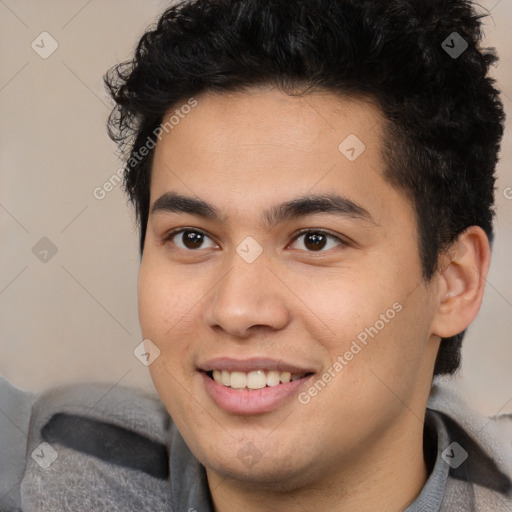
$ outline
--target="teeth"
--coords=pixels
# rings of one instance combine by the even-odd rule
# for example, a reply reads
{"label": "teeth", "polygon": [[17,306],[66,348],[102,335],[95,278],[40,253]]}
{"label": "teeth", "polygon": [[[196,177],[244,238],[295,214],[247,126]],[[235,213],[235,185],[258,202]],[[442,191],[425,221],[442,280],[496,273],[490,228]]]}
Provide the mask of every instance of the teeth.
{"label": "teeth", "polygon": [[265,372],[260,370],[252,371],[247,374],[247,387],[250,389],[260,389],[265,387],[267,383]]}
{"label": "teeth", "polygon": [[280,372],[276,371],[269,371],[266,378],[267,380],[267,385],[270,386],[274,386],[279,384],[280,382]]}
{"label": "teeth", "polygon": [[231,372],[231,382],[230,386],[233,388],[238,389],[242,389],[246,387],[247,385],[247,374],[246,374],[242,372]]}
{"label": "teeth", "polygon": [[221,381],[222,385],[227,386],[229,387],[231,384],[231,376],[230,372],[224,370],[223,372],[222,370],[222,376]]}
{"label": "teeth", "polygon": [[291,373],[289,372],[283,372],[281,373],[280,374],[280,381],[284,383],[286,383],[290,382],[291,378]]}
{"label": "teeth", "polygon": [[237,371],[231,372],[224,370],[213,370],[213,379],[219,384],[236,389],[261,389],[267,386],[271,387],[283,383],[287,383],[303,378],[305,374],[292,374],[289,372],[269,371],[257,370],[246,373]]}

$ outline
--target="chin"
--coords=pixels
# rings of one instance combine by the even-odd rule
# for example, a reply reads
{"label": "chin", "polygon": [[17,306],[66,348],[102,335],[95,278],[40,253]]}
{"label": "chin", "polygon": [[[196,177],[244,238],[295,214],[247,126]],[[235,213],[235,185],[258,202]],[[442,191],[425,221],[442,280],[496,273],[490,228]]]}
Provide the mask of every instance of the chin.
{"label": "chin", "polygon": [[226,452],[205,453],[199,454],[198,460],[205,466],[207,470],[215,473],[223,479],[228,478],[249,484],[253,484],[259,488],[266,488],[270,490],[292,490],[312,479],[311,469],[315,462],[303,460],[292,460],[284,454],[278,454],[275,449],[267,449],[261,452],[255,451],[254,447],[248,443],[243,444],[241,448]]}

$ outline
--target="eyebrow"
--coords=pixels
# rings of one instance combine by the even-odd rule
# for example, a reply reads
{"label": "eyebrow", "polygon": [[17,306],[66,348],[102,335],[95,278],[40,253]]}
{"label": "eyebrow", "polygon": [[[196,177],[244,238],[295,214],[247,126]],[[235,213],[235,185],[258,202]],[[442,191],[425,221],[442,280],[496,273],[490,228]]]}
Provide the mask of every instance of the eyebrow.
{"label": "eyebrow", "polygon": [[[354,218],[370,222],[376,224],[369,212],[361,206],[342,196],[334,194],[326,195],[306,195],[273,206],[262,213],[262,220],[265,225],[270,226],[306,216],[322,213],[334,214],[340,216]],[[180,212],[190,214],[210,220],[224,223],[226,219],[216,207],[201,199],[182,195],[175,192],[168,192],[158,198],[151,208],[151,215],[160,212],[167,212],[171,213]]]}

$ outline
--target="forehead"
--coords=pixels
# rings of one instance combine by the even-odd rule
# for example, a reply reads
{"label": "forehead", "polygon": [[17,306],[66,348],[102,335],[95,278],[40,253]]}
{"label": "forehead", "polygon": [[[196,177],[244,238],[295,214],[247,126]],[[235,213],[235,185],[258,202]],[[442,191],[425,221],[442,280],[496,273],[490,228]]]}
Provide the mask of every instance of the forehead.
{"label": "forehead", "polygon": [[173,138],[177,145],[185,138],[188,142],[187,151],[224,151],[233,146],[255,149],[265,146],[267,151],[272,147],[300,151],[337,149],[339,142],[351,133],[351,129],[369,144],[379,143],[380,127],[383,119],[380,109],[372,99],[337,95],[329,91],[322,90],[302,96],[292,96],[275,88],[260,87],[238,92],[205,92],[196,97],[196,106],[178,119],[174,114],[186,105],[174,105],[164,117],[164,121],[173,116],[173,127],[164,134],[160,149],[165,146],[165,139]]}
{"label": "forehead", "polygon": [[[369,100],[338,96],[328,92],[316,92],[303,97],[290,96],[282,91],[261,88],[237,93],[203,93],[195,98],[197,105],[179,119],[167,133],[163,132],[155,150],[151,183],[151,201],[153,205],[161,195],[173,191],[189,196],[195,196],[219,207],[221,211],[240,215],[253,209],[311,194],[338,193],[369,211],[382,209],[389,200],[389,194],[395,192],[383,178],[384,164],[381,154],[383,117],[375,103]],[[176,112],[180,105],[174,107],[163,119]]]}

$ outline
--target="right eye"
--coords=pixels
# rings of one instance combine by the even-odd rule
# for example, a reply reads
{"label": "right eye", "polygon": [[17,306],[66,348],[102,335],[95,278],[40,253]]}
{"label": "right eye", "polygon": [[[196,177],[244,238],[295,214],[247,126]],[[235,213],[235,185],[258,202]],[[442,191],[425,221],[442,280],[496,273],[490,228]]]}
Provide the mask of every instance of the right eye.
{"label": "right eye", "polygon": [[[201,248],[205,238],[210,238],[204,231],[193,228],[180,228],[172,231],[166,235],[163,241],[166,244],[170,242],[181,250],[189,252],[192,252]],[[173,241],[177,237],[177,242]],[[218,247],[215,243],[213,247]]]}

